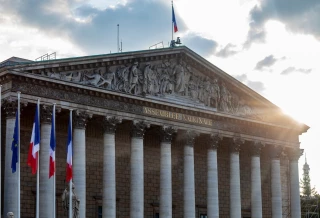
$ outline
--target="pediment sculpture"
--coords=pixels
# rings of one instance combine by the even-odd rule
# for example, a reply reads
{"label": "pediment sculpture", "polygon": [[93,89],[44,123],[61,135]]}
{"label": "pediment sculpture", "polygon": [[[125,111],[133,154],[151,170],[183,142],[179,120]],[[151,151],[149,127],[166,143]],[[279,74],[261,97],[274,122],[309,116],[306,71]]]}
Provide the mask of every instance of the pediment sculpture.
{"label": "pediment sculpture", "polygon": [[44,76],[54,78],[100,88],[114,91],[143,96],[153,96],[163,98],[180,99],[181,101],[190,102],[194,105],[198,105],[210,109],[216,109],[217,111],[224,112],[246,117],[259,118],[252,107],[246,104],[244,100],[230,90],[224,81],[219,81],[218,78],[205,76],[200,72],[190,66],[182,60],[178,59],[169,59],[143,63],[135,62],[127,64],[78,70],[57,72],[53,72],[48,70],[40,72]]}

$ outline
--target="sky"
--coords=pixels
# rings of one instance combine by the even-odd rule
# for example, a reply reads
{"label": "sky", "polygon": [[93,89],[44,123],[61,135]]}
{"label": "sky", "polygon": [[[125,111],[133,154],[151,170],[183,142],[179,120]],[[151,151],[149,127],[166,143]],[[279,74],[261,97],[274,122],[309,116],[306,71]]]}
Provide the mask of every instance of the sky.
{"label": "sky", "polygon": [[[221,1],[211,0],[174,0],[175,15],[179,31],[174,34],[174,38],[180,37],[183,44],[199,54],[218,67],[234,77],[278,106],[286,113],[298,121],[310,126],[309,131],[300,136],[300,145],[305,151],[310,169],[311,184],[320,193],[320,176],[317,172],[317,168],[320,164],[319,150],[320,115],[319,111],[320,75],[320,0],[225,0]],[[0,62],[13,56],[34,60],[42,55],[56,52],[57,58],[102,54],[117,52],[117,24],[119,24],[119,37],[122,42],[122,51],[130,51],[145,50],[158,43],[167,47],[171,37],[171,0],[6,0],[0,0]],[[299,166],[300,174],[305,160],[303,155],[300,159]]]}

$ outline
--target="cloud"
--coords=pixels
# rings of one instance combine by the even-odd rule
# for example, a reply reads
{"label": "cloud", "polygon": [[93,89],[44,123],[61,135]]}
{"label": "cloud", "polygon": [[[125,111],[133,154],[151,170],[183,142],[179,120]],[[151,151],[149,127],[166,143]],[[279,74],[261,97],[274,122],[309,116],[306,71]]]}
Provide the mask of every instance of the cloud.
{"label": "cloud", "polygon": [[[74,0],[70,0],[66,1],[62,0],[44,0],[40,1],[36,0],[27,0],[23,1],[15,0],[4,0],[0,7],[0,11],[5,11],[7,16],[14,17],[18,24],[27,27],[37,29],[51,37],[61,37],[71,42],[88,54],[108,53],[117,51],[117,24],[120,24],[120,38],[123,42],[123,51],[147,49],[152,45],[162,41],[166,45],[171,39],[171,6],[163,1],[151,1],[133,0],[129,1],[125,4],[118,4],[114,7],[97,8],[88,4],[83,4],[84,1]],[[186,27],[177,10],[175,15],[178,21],[179,31],[177,36],[186,31]]]}
{"label": "cloud", "polygon": [[183,39],[182,43],[199,54],[203,56],[208,56],[214,53],[218,45],[216,41],[209,39],[204,38],[200,36],[192,34],[188,35],[186,35]]}
{"label": "cloud", "polygon": [[282,71],[281,74],[282,75],[287,75],[292,73],[297,72],[305,74],[307,74],[311,73],[312,69],[294,68],[296,67],[288,67],[288,68]]}
{"label": "cloud", "polygon": [[258,81],[253,81],[249,80],[248,76],[246,74],[242,74],[240,75],[236,75],[235,78],[241,82],[245,84],[249,87],[255,91],[259,93],[261,93],[266,89],[264,84],[262,82]]}
{"label": "cloud", "polygon": [[263,59],[257,63],[255,69],[257,70],[261,70],[266,67],[269,67],[275,64],[277,60],[273,55],[268,55],[270,56],[267,56]]}
{"label": "cloud", "polygon": [[235,50],[236,47],[237,46],[230,43],[229,42],[226,46],[217,52],[216,53],[215,55],[219,57],[226,58],[233,55],[237,54],[240,51]]}
{"label": "cloud", "polygon": [[247,37],[247,40],[244,45],[248,48],[252,43],[259,42],[264,42],[265,36],[265,32],[264,25],[267,21],[272,20],[277,20],[285,24],[287,29],[293,32],[307,34],[311,34],[315,36],[320,39],[320,0],[309,0],[305,1],[299,0],[262,0],[259,5],[257,5],[251,10],[250,15],[251,20],[250,27]]}

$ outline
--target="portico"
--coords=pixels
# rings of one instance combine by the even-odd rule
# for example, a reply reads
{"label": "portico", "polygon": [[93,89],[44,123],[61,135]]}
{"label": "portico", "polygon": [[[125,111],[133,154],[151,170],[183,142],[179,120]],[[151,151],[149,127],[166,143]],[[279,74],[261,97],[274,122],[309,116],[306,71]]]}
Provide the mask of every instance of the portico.
{"label": "portico", "polygon": [[[291,198],[291,205],[300,206],[297,162],[300,154],[298,135],[307,130],[306,126],[301,126],[280,113],[275,106],[222,71],[196,55],[188,49],[183,47],[170,50],[163,50],[137,53],[137,57],[123,55],[94,58],[87,57],[71,60],[57,60],[49,65],[41,63],[32,63],[13,70],[7,69],[0,71],[1,83],[5,85],[4,108],[6,115],[6,123],[5,190],[14,190],[15,185],[10,166],[10,152],[16,106],[16,91],[21,91],[22,100],[28,104],[21,115],[23,135],[29,138],[30,119],[26,116],[32,112],[37,98],[41,96],[42,111],[55,102],[62,110],[57,116],[57,193],[62,192],[65,172],[67,114],[71,108],[74,112],[74,155],[73,159],[74,171],[74,182],[81,206],[80,217],[98,217],[102,208],[101,217],[127,217],[136,218],[157,216],[164,217],[261,217],[281,217],[286,209],[291,208],[291,217],[299,217],[299,213],[285,203]],[[22,204],[35,205],[27,196],[33,191],[26,188],[35,182],[28,172],[21,172],[25,179],[21,182],[23,191]],[[44,200],[52,192],[51,183],[43,175],[40,189]],[[42,123],[41,137],[44,141],[50,138],[50,115]],[[9,196],[5,191],[5,198],[10,199],[4,206],[4,213],[11,211],[15,212],[15,196]],[[284,184],[280,177],[286,176],[285,167],[290,167],[290,184]],[[98,82],[84,79],[85,74],[101,76]],[[39,172],[48,172],[44,153]],[[62,208],[57,207],[57,216],[63,217]],[[43,202],[45,208],[53,210],[52,206]],[[21,211],[32,216],[32,210],[27,210]],[[112,78],[109,83],[100,83],[107,78]],[[22,148],[22,159],[28,153]],[[134,70],[137,74],[137,80],[129,79],[135,75]]]}

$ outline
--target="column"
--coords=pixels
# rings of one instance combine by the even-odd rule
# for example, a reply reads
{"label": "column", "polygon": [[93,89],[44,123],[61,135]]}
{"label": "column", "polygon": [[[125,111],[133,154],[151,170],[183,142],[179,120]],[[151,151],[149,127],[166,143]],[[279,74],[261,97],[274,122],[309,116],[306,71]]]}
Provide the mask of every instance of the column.
{"label": "column", "polygon": [[115,117],[110,117],[105,117],[103,122],[104,132],[104,136],[103,140],[104,144],[103,157],[103,203],[102,212],[104,218],[116,218],[116,168],[116,163],[115,158],[116,160],[115,151],[115,133],[117,125],[122,121]]}
{"label": "column", "polygon": [[[13,173],[11,167],[12,156],[12,152],[11,148],[14,131],[16,114],[17,108],[17,101],[12,99],[5,99],[3,105],[6,117],[6,126],[5,151],[4,184],[4,198],[3,205],[4,203],[3,213],[5,216],[8,212],[12,212],[17,215],[18,209],[18,203],[17,198],[18,192],[17,188],[18,184],[18,177],[17,172]],[[18,167],[18,163],[16,166]]]}
{"label": "column", "polygon": [[293,148],[289,150],[288,154],[290,162],[290,190],[291,196],[290,200],[291,206],[291,217],[294,218],[300,218],[301,216],[300,194],[299,177],[299,170],[298,161],[300,157],[303,153],[303,149],[295,148]]}
{"label": "column", "polygon": [[73,166],[73,182],[75,187],[75,191],[80,199],[80,203],[79,210],[80,218],[86,218],[86,148],[85,144],[86,140],[85,133],[86,124],[89,117],[89,115],[84,112],[76,111],[74,112],[73,119]]}
{"label": "column", "polygon": [[131,175],[130,198],[130,218],[140,218],[144,217],[144,173],[143,150],[143,137],[146,129],[149,125],[142,121],[133,121],[132,129],[131,148]]}
{"label": "column", "polygon": [[209,218],[219,218],[219,202],[218,181],[218,174],[217,155],[217,151],[220,141],[221,143],[222,137],[218,134],[211,134],[207,139],[207,143],[209,147],[207,155],[207,164],[208,168],[207,177],[207,214]]}
{"label": "column", "polygon": [[161,151],[160,156],[161,154],[160,163],[160,217],[165,218],[172,218],[172,181],[171,148],[171,143],[173,134],[177,131],[177,130],[170,126],[163,126],[161,130],[161,142],[160,147]]}
{"label": "column", "polygon": [[194,171],[194,142],[195,138],[198,134],[196,132],[192,131],[188,131],[184,133],[185,142],[184,151],[184,196],[183,194],[184,200],[184,218],[195,218],[195,192]]}
{"label": "column", "polygon": [[251,156],[251,216],[257,218],[262,218],[262,200],[261,179],[260,158],[260,156],[262,147],[265,145],[261,142],[257,141],[253,144],[251,151],[252,151]]}
{"label": "column", "polygon": [[234,137],[232,142],[230,145],[230,218],[241,218],[241,198],[240,179],[240,165],[239,158],[240,146],[244,144],[244,140],[240,137]]}
{"label": "column", "polygon": [[39,183],[40,181],[39,188],[39,216],[48,218],[53,217],[53,198],[54,192],[53,181],[53,177],[49,178],[49,154],[50,142],[51,128],[52,112],[53,106],[41,105],[41,110],[40,114],[41,118],[41,144],[39,158]]}
{"label": "column", "polygon": [[272,147],[271,156],[271,191],[272,211],[272,218],[282,218],[282,199],[281,180],[280,159],[283,150],[282,147],[278,146],[274,146]]}

